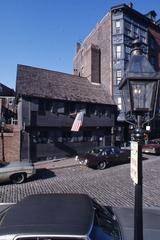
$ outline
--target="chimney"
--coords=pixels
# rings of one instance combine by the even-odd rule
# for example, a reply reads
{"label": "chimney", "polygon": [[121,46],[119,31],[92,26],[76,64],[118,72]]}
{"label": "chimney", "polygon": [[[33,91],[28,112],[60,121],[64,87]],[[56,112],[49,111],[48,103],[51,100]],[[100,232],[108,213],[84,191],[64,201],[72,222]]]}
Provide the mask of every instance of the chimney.
{"label": "chimney", "polygon": [[81,43],[79,42],[77,42],[76,45],[76,53],[78,53],[78,51],[79,51],[81,47]]}
{"label": "chimney", "polygon": [[133,3],[131,2],[129,2],[128,7],[130,7],[132,10],[133,7]]}

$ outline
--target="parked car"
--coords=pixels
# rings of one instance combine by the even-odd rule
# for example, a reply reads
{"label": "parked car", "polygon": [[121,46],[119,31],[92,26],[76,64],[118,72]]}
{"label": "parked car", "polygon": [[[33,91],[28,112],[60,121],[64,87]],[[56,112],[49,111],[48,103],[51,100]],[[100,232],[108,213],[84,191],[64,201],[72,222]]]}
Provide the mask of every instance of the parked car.
{"label": "parked car", "polygon": [[23,162],[18,161],[9,163],[5,162],[1,162],[0,165],[0,183],[8,181],[12,181],[10,182],[15,183],[19,184],[25,181],[25,179],[33,175],[36,171],[32,163],[28,162]]}
{"label": "parked car", "polygon": [[[134,223],[133,209],[129,208],[121,208],[106,206],[102,206],[85,194],[50,194],[32,195],[15,204],[0,204],[0,240],[68,240],[84,240],[88,239],[93,240],[128,240],[133,239],[133,221]],[[160,208],[149,208],[144,210],[143,226],[144,232],[144,240],[159,240],[160,234]]]}
{"label": "parked car", "polygon": [[85,154],[80,155],[75,159],[79,160],[80,164],[83,164],[89,167],[98,169],[102,170],[110,166],[119,164],[126,163],[130,161],[130,151],[125,149],[121,149],[117,147],[107,146],[105,147],[103,147],[95,148],[87,153]]}
{"label": "parked car", "polygon": [[142,150],[143,153],[147,153],[159,155],[160,153],[160,139],[151,139],[153,140],[149,140],[149,142],[147,144],[143,145]]}

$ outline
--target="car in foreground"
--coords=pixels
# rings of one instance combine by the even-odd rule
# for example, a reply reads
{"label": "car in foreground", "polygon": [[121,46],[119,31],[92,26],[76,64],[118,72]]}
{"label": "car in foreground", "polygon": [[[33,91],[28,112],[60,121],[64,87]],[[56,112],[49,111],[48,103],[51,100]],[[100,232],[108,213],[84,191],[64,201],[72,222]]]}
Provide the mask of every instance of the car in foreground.
{"label": "car in foreground", "polygon": [[[85,194],[68,194],[38,194],[29,196],[16,204],[8,204],[0,205],[0,240],[76,240],[133,240],[133,221],[134,223],[133,209],[129,208],[120,208],[108,206],[102,206]],[[147,209],[144,209],[144,240],[159,240],[160,234],[160,208],[151,208]]]}
{"label": "car in foreground", "polygon": [[114,165],[121,164],[125,163],[130,162],[130,150],[125,149],[121,149],[117,147],[113,146],[104,146],[106,147],[101,147],[95,148],[87,153],[77,156],[76,159],[77,160],[82,164],[92,168],[94,168],[102,170],[106,168]]}
{"label": "car in foreground", "polygon": [[153,140],[149,140],[149,142],[147,144],[143,145],[142,150],[143,153],[147,153],[151,154],[160,155],[160,139],[151,139]]}
{"label": "car in foreground", "polygon": [[0,183],[5,183],[3,182],[12,181],[10,182],[18,184],[22,183],[29,177],[36,173],[36,171],[32,163],[28,162],[23,162],[18,161],[9,163],[5,162],[1,162],[0,165]]}

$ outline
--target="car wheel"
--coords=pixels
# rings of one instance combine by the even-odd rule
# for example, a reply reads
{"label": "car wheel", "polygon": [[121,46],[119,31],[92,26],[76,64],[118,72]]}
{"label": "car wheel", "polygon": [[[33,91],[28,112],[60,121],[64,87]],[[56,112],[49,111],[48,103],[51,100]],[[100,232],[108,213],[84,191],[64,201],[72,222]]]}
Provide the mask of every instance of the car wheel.
{"label": "car wheel", "polygon": [[11,182],[15,184],[19,184],[23,183],[26,178],[26,174],[24,173],[18,173],[11,176]]}
{"label": "car wheel", "polygon": [[102,170],[106,168],[107,164],[107,162],[103,161],[99,163],[97,168],[100,170]]}

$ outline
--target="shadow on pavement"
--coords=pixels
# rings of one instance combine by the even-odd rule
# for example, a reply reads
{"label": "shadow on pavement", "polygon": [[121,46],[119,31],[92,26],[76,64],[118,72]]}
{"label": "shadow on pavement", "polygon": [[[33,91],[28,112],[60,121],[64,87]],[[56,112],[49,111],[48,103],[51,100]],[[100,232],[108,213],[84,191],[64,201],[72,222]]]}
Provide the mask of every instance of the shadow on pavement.
{"label": "shadow on pavement", "polygon": [[46,179],[51,178],[56,176],[54,172],[48,169],[42,168],[41,169],[37,169],[36,172],[36,174],[27,179],[26,182],[28,182],[42,179]]}

